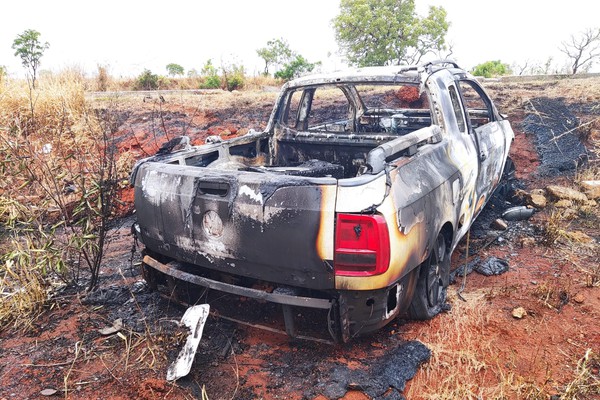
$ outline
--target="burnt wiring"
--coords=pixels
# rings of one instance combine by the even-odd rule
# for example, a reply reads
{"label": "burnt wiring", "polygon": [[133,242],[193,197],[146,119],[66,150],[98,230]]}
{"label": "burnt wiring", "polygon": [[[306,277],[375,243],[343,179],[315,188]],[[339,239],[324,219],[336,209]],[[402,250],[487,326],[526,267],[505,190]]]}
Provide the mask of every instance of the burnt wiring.
{"label": "burnt wiring", "polygon": [[389,195],[391,190],[392,184],[390,173],[393,167],[389,164],[385,164],[384,170],[386,178],[385,187],[385,192],[383,197],[379,203],[370,206],[362,210],[361,209],[361,214],[372,214],[376,212],[377,208],[383,204],[385,200]]}

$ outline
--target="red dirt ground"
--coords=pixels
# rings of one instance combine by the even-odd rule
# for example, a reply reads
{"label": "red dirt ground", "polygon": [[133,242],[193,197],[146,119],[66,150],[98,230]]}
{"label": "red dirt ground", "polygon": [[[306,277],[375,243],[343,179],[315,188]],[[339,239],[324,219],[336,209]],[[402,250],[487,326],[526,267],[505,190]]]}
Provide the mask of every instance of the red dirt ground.
{"label": "red dirt ground", "polygon": [[[71,399],[159,399],[200,398],[204,385],[209,399],[300,399],[305,398],[302,374],[292,377],[274,375],[277,365],[287,372],[283,354],[296,363],[307,363],[305,374],[314,372],[324,360],[358,369],[364,360],[384,354],[394,340],[419,340],[427,345],[436,341],[435,336],[453,328],[462,304],[456,295],[450,295],[453,310],[426,322],[397,321],[371,337],[338,347],[309,343],[292,343],[284,336],[238,325],[222,325],[211,317],[215,335],[221,330],[236,340],[221,357],[203,353],[201,346],[192,370],[192,377],[186,385],[169,384],[164,378],[167,367],[185,338],[168,329],[148,336],[123,329],[122,335],[100,336],[96,330],[112,324],[108,317],[108,306],[82,304],[82,295],[66,292],[55,300],[25,334],[17,328],[0,333],[0,400],[40,398],[43,389],[57,389],[56,395]],[[472,345],[485,365],[477,373],[467,375],[482,394],[503,380],[497,374],[514,375],[513,386],[522,386],[487,398],[543,398],[561,391],[575,376],[575,365],[588,348],[600,355],[600,289],[589,285],[589,257],[568,251],[569,244],[548,247],[536,242],[522,242],[523,234],[485,248],[478,256],[495,256],[509,260],[510,270],[501,276],[486,277],[475,273],[468,276],[464,297],[469,301],[479,293],[483,299],[479,311],[483,316],[478,328],[481,341]],[[171,117],[163,125],[169,130],[178,117],[187,121],[193,143],[200,143],[209,134],[234,135],[249,122],[238,112],[229,112],[230,118],[208,111],[198,113],[193,107],[172,106],[167,103],[161,107]],[[157,105],[145,103],[131,108],[122,130],[121,150],[132,152],[135,159],[154,153],[165,139],[152,115]],[[116,230],[103,271],[103,285],[124,286],[140,278],[128,275],[132,243],[128,226]],[[531,189],[543,187],[532,175],[539,161],[531,138],[520,131],[519,124],[524,114],[515,113],[511,119],[517,137],[511,151],[519,177]],[[450,366],[434,364],[433,359],[420,370],[404,392],[407,398],[452,398],[443,394],[441,383],[445,375],[454,376]],[[466,343],[458,339],[444,342],[447,353],[461,353]],[[122,214],[131,210],[132,190],[121,191]],[[359,390],[350,390],[342,399],[361,400],[369,398]],[[542,226],[549,212],[541,212],[530,221],[531,226]],[[521,306],[528,312],[524,319],[514,319],[510,311]],[[267,121],[269,109],[254,110],[255,120]],[[453,260],[454,268],[463,261],[458,253]],[[164,321],[150,321],[157,324],[174,317],[166,311]],[[598,226],[587,230],[598,238]],[[592,373],[598,374],[598,363],[592,365]],[[475,398],[477,391],[461,396]],[[313,399],[327,400],[321,393]],[[461,283],[450,287],[453,294]],[[181,309],[174,308],[175,315],[181,315]],[[558,183],[569,183],[565,177]]]}

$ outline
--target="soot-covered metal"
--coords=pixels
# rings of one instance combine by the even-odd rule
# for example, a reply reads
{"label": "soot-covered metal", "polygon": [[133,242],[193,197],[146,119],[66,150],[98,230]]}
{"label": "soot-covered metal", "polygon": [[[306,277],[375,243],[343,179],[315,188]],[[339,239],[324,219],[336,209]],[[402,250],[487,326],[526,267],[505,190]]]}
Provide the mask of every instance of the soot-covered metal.
{"label": "soot-covered metal", "polygon": [[301,78],[283,85],[265,132],[254,132],[226,141],[211,139],[203,146],[191,147],[184,138],[157,155],[138,162],[132,174],[137,214],[136,234],[146,247],[145,277],[156,282],[168,275],[212,289],[283,304],[288,334],[295,335],[290,307],[327,308],[325,325],[335,340],[342,341],[377,330],[402,313],[418,319],[431,318],[443,308],[452,251],[499,183],[514,134],[476,80],[451,62],[442,61],[414,67],[386,67],[362,69],[351,72]]}

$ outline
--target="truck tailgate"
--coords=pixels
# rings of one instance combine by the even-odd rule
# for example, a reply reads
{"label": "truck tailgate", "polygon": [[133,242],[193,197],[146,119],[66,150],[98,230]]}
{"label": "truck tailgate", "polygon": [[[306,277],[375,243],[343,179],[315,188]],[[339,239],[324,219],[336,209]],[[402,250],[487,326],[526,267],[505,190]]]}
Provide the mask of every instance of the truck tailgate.
{"label": "truck tailgate", "polygon": [[151,250],[175,259],[215,270],[276,283],[318,289],[334,288],[334,276],[332,266],[335,197],[337,182],[334,178],[309,178],[258,172],[228,171],[153,162],[149,162],[140,166],[135,179],[135,205],[142,241]]}

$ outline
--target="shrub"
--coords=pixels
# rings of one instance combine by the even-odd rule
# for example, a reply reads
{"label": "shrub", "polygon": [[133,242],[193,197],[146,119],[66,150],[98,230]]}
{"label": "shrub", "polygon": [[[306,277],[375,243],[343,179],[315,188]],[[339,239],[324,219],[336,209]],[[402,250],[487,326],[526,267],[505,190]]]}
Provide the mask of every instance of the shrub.
{"label": "shrub", "polygon": [[285,80],[290,80],[296,78],[312,71],[318,63],[311,63],[306,60],[303,56],[297,55],[294,59],[284,65],[282,69],[276,72],[274,76],[277,78]]}
{"label": "shrub", "polygon": [[98,72],[98,74],[96,78],[96,90],[99,91],[104,92],[108,90],[109,81],[109,77],[107,67],[105,66],[99,65],[97,66]]}
{"label": "shrub", "polygon": [[226,90],[230,91],[237,90],[243,88],[245,80],[245,74],[244,67],[240,65],[232,64],[231,65],[222,67],[223,75],[223,80],[222,82]]}
{"label": "shrub", "polygon": [[146,69],[137,77],[134,89],[137,90],[155,90],[159,88],[159,75],[153,74],[150,70]]}
{"label": "shrub", "polygon": [[220,88],[221,86],[221,80],[219,76],[217,75],[210,75],[205,78],[200,87],[206,89],[211,89]]}
{"label": "shrub", "polygon": [[504,64],[499,59],[494,61],[488,61],[484,63],[478,65],[473,68],[472,74],[476,76],[482,76],[488,78],[499,76],[508,75],[512,73],[512,72],[508,64]]}

